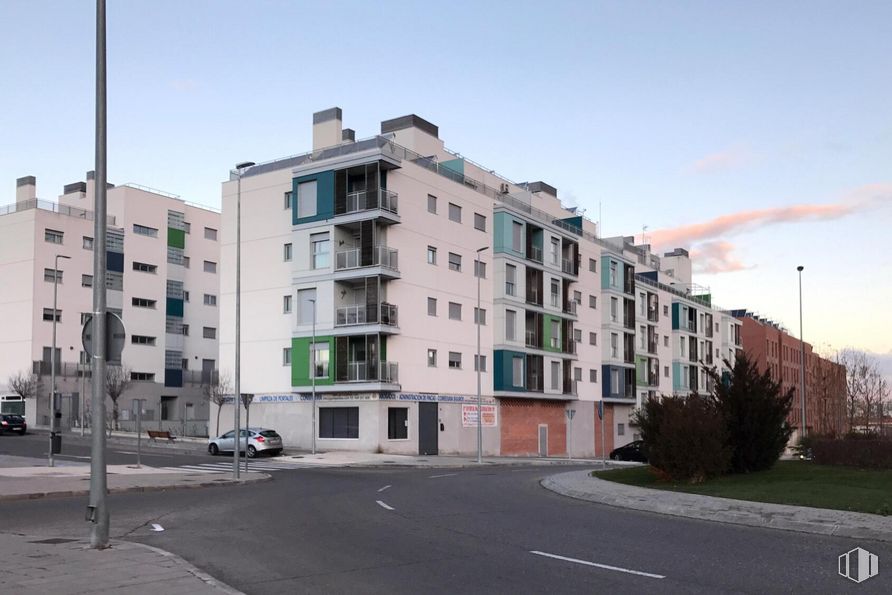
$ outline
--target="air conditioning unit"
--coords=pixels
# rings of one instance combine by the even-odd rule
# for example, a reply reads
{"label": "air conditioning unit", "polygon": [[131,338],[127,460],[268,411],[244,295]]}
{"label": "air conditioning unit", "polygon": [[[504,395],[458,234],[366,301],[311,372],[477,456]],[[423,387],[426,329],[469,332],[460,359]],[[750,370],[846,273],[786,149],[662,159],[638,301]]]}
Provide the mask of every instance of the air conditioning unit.
{"label": "air conditioning unit", "polygon": [[509,190],[509,184],[507,183],[501,183],[500,186],[500,193],[504,194],[508,194]]}

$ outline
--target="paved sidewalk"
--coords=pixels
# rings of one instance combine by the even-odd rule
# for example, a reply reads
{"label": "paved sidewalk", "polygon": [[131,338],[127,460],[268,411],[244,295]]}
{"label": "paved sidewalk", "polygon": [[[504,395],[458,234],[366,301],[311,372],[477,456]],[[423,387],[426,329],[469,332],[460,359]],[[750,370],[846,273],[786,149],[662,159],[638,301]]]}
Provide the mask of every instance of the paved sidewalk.
{"label": "paved sidewalk", "polygon": [[145,594],[149,595],[236,594],[240,592],[218,581],[174,554],[149,546],[130,542],[112,541],[111,547],[104,550],[90,549],[87,541],[38,537],[14,534],[0,534],[0,557],[3,561],[0,577],[0,592],[21,595],[42,595],[48,593],[65,595],[85,593]]}
{"label": "paved sidewalk", "polygon": [[892,517],[836,510],[745,501],[636,487],[600,479],[590,475],[591,471],[573,471],[550,476],[542,480],[541,485],[550,490],[566,496],[613,506],[663,514],[720,522],[817,534],[884,541],[892,541]]}
{"label": "paved sidewalk", "polygon": [[[466,468],[480,467],[475,456],[447,455],[435,455],[425,456],[343,451],[332,451],[313,454],[287,452],[274,460],[308,466],[329,467],[397,468],[402,467],[437,468]],[[601,462],[588,459],[549,458],[531,457],[526,458],[516,457],[483,457],[483,466],[527,466],[599,464]],[[623,466],[631,463],[609,461],[608,466]]]}

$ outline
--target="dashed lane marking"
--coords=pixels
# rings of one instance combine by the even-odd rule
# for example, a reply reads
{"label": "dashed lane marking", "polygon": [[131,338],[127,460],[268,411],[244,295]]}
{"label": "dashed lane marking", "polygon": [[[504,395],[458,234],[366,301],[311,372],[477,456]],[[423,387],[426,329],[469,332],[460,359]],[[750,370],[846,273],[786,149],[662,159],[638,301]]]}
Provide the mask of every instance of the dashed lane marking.
{"label": "dashed lane marking", "polygon": [[390,511],[395,510],[395,509],[387,504],[380,500],[377,500],[376,503],[385,509]]}
{"label": "dashed lane marking", "polygon": [[656,579],[662,579],[667,578],[663,575],[650,573],[629,569],[592,562],[539,551],[530,551],[531,554],[583,565],[640,576]]}

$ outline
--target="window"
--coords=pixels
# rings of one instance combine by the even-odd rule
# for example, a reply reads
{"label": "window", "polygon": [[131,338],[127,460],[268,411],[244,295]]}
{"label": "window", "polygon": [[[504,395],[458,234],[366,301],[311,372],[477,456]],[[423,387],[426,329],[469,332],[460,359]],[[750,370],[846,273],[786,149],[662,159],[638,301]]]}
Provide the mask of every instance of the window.
{"label": "window", "polygon": [[427,208],[429,213],[436,214],[437,212],[437,197],[432,195],[428,194],[427,201]]}
{"label": "window", "polygon": [[453,203],[449,203],[449,207],[448,216],[449,220],[459,223],[461,223],[461,207]]}
{"label": "window", "polygon": [[204,261],[203,268],[204,272],[211,273],[217,273],[217,264],[212,261]]}
{"label": "window", "polygon": [[579,291],[574,291],[573,294],[573,299],[576,303],[581,304],[582,297],[582,293]]}
{"label": "window", "polygon": [[669,309],[668,305],[664,305],[663,308],[663,314],[664,316],[668,316],[669,314]]}
{"label": "window", "polygon": [[474,318],[475,324],[478,324],[482,326],[486,325],[486,309],[478,309],[476,306],[474,309]]}
{"label": "window", "polygon": [[596,369],[591,369],[589,370],[590,382],[593,383],[597,383],[598,381],[598,370]]}
{"label": "window", "polygon": [[189,291],[183,291],[183,298],[184,302],[189,302],[190,300],[190,295]]}
{"label": "window", "polygon": [[550,363],[551,371],[551,390],[559,390],[560,386],[561,376],[561,363],[557,361],[553,361]]}
{"label": "window", "polygon": [[217,306],[217,296],[212,294],[204,294],[203,301],[204,305],[213,306]]}
{"label": "window", "polygon": [[282,359],[282,365],[287,366],[291,365],[292,349],[291,347],[283,348]]}
{"label": "window", "polygon": [[486,263],[479,260],[475,260],[474,263],[475,264],[474,271],[474,276],[479,278],[486,279]]}
{"label": "window", "polygon": [[189,368],[188,369],[189,360],[186,358],[182,358],[181,363],[181,369],[184,370],[188,370]]}
{"label": "window", "polygon": [[283,208],[287,210],[292,208],[292,198],[293,194],[292,191],[286,191],[283,196],[284,200]]}
{"label": "window", "polygon": [[437,349],[427,349],[427,363],[428,367],[437,367]]}
{"label": "window", "polygon": [[427,246],[427,263],[431,265],[436,265],[437,255],[437,248],[432,246]]}
{"label": "window", "polygon": [[182,327],[182,334],[185,336],[189,336],[189,325],[187,324],[183,324]]}
{"label": "window", "polygon": [[189,267],[190,269],[191,258],[187,256],[183,256],[182,263],[184,268],[188,269]]}
{"label": "window", "polygon": [[550,285],[550,302],[553,307],[560,307],[560,283],[557,279],[552,279]]}
{"label": "window", "polygon": [[516,387],[520,387],[524,386],[524,376],[523,369],[524,357],[512,357],[512,385]]}
{"label": "window", "polygon": [[[54,310],[51,308],[43,308],[43,314],[42,319],[45,321],[52,321],[54,318]],[[55,320],[60,323],[61,320],[61,315],[62,311],[58,309],[55,312]]]}
{"label": "window", "polygon": [[474,371],[486,372],[486,355],[480,355],[479,358],[480,367],[478,371],[478,357],[475,353],[474,358]]}
{"label": "window", "polygon": [[597,333],[595,332],[590,332],[589,335],[589,341],[590,345],[597,345]]}
{"label": "window", "polygon": [[682,357],[685,356],[685,350],[687,341],[686,341],[685,337],[680,337],[680,342],[679,340],[680,348],[680,354]]}
{"label": "window", "polygon": [[589,258],[589,271],[595,273],[597,273],[597,262],[595,259]]}
{"label": "window", "polygon": [[437,316],[437,299],[428,297],[427,300],[427,312],[429,316]]}
{"label": "window", "polygon": [[316,288],[310,288],[308,289],[299,289],[297,293],[297,298],[299,311],[298,312],[298,324],[312,324],[314,317],[314,307],[316,296]]}
{"label": "window", "polygon": [[82,274],[82,287],[92,287],[93,285],[93,277],[92,275]]}
{"label": "window", "polygon": [[319,438],[326,439],[359,439],[359,407],[319,407]]}
{"label": "window", "polygon": [[408,408],[400,407],[388,407],[388,440],[404,440],[408,438]]}
{"label": "window", "polygon": [[461,272],[461,255],[454,253],[450,252],[448,255],[448,265],[450,270]]}
{"label": "window", "polygon": [[617,287],[617,266],[618,266],[616,262],[611,261],[609,271],[609,283],[611,287]]}
{"label": "window", "polygon": [[474,228],[481,231],[486,231],[486,217],[478,213],[474,213]]}
{"label": "window", "polygon": [[646,300],[646,296],[644,293],[640,293],[638,302],[639,306],[639,314],[642,316],[646,316],[646,311],[647,305]]}
{"label": "window", "polygon": [[669,376],[669,370],[670,370],[669,366],[664,366],[664,377],[668,378]]}
{"label": "window", "polygon": [[131,303],[133,307],[147,308],[156,309],[156,300],[153,300],[144,298],[132,297]]}
{"label": "window", "polygon": [[597,309],[597,297],[590,294],[589,299],[589,307],[593,309]]}
{"label": "window", "polygon": [[209,240],[216,241],[217,239],[217,230],[213,228],[205,227],[204,230],[204,238]]}
{"label": "window", "polygon": [[90,250],[94,249],[93,248],[94,241],[92,237],[87,236],[83,236],[82,239],[82,243],[83,249]]}
{"label": "window", "polygon": [[293,249],[292,243],[285,243],[283,246],[283,261],[288,262],[292,260],[292,247]]}
{"label": "window", "polygon": [[646,350],[647,346],[647,338],[646,327],[642,325],[639,326],[639,331],[638,335],[639,339],[639,350]]}
{"label": "window", "polygon": [[623,423],[618,423],[617,426],[617,435],[620,436],[624,436],[625,432],[625,424]]}
{"label": "window", "polygon": [[619,394],[620,390],[619,381],[620,378],[618,369],[611,369],[611,393],[615,395]]}
{"label": "window", "polygon": [[574,329],[573,331],[574,341],[577,342],[581,342],[582,340],[582,333],[581,329]]}
{"label": "window", "polygon": [[462,320],[462,315],[461,311],[462,307],[461,304],[453,302],[449,302],[448,306],[449,310],[448,311],[449,319],[456,320]]}
{"label": "window", "polygon": [[[522,223],[513,220],[512,225],[512,250],[519,253],[523,252],[523,227]],[[537,260],[541,260],[541,257]]]}
{"label": "window", "polygon": [[449,354],[448,367],[451,369],[461,369],[461,357],[462,357],[460,352],[454,352],[450,351]]}
{"label": "window", "polygon": [[299,183],[297,189],[297,217],[300,219],[309,217],[313,217],[317,215],[317,182],[314,180]]}
{"label": "window", "polygon": [[329,345],[326,341],[325,343],[316,343],[312,344],[312,356],[313,364],[310,371],[311,377],[320,378],[327,378],[329,374]]}
{"label": "window", "polygon": [[618,357],[618,333],[611,333],[611,344],[610,342],[611,350],[611,357],[616,358]]}
{"label": "window", "polygon": [[330,242],[328,232],[313,234],[310,237],[312,259],[311,268],[315,269],[328,268],[329,264]]}
{"label": "window", "polygon": [[506,264],[506,284],[505,293],[512,296],[516,295],[515,291],[516,271],[516,265]]}
{"label": "window", "polygon": [[614,297],[611,297],[610,306],[610,314],[612,322],[618,322],[618,298]]}
{"label": "window", "polygon": [[664,341],[664,347],[668,347],[669,345],[669,337],[670,336],[666,335],[663,337]]}
{"label": "window", "polygon": [[191,223],[189,222],[185,222],[184,220],[183,224],[184,226],[184,230],[185,234],[191,234]]}
{"label": "window", "polygon": [[216,335],[217,335],[215,327],[203,327],[203,338],[208,339],[216,339]]}
{"label": "window", "polygon": [[506,310],[506,323],[505,321],[506,329],[505,327],[506,340],[511,341],[516,340],[516,311],[510,310]]}
{"label": "window", "polygon": [[158,229],[151,227],[137,224],[133,224],[133,232],[136,234],[151,237],[157,237],[158,233]]}
{"label": "window", "polygon": [[50,229],[46,228],[45,231],[45,241],[50,243],[59,244],[63,243],[64,234],[63,232]]}
{"label": "window", "polygon": [[557,238],[551,238],[550,247],[550,252],[551,260],[552,264],[556,266],[560,266],[560,240]]}
{"label": "window", "polygon": [[153,265],[134,261],[132,264],[133,271],[145,272],[150,273],[156,273],[157,269],[157,265]]}
{"label": "window", "polygon": [[63,277],[63,272],[64,271],[46,268],[44,270],[44,281],[49,282],[54,282],[62,283]]}
{"label": "window", "polygon": [[131,380],[138,382],[154,382],[155,378],[155,373],[135,372],[131,372]]}
{"label": "window", "polygon": [[156,343],[156,337],[137,335],[131,335],[131,343],[135,345],[145,345],[154,346]]}
{"label": "window", "polygon": [[578,367],[574,367],[573,371],[573,375],[574,381],[578,381],[577,382],[582,380],[582,369]]}
{"label": "window", "polygon": [[292,295],[284,295],[283,298],[283,314],[290,314],[292,311]]}

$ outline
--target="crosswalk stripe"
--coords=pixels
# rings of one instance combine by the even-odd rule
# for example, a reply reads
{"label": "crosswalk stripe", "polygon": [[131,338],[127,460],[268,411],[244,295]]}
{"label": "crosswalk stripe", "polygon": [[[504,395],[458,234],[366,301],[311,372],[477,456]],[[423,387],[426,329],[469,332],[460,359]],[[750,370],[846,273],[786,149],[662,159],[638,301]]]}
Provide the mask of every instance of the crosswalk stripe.
{"label": "crosswalk stripe", "polygon": [[161,469],[168,470],[183,473],[187,473],[191,472],[196,473],[221,473],[224,471],[213,469],[209,469],[198,467],[182,466],[184,467],[164,467]]}

